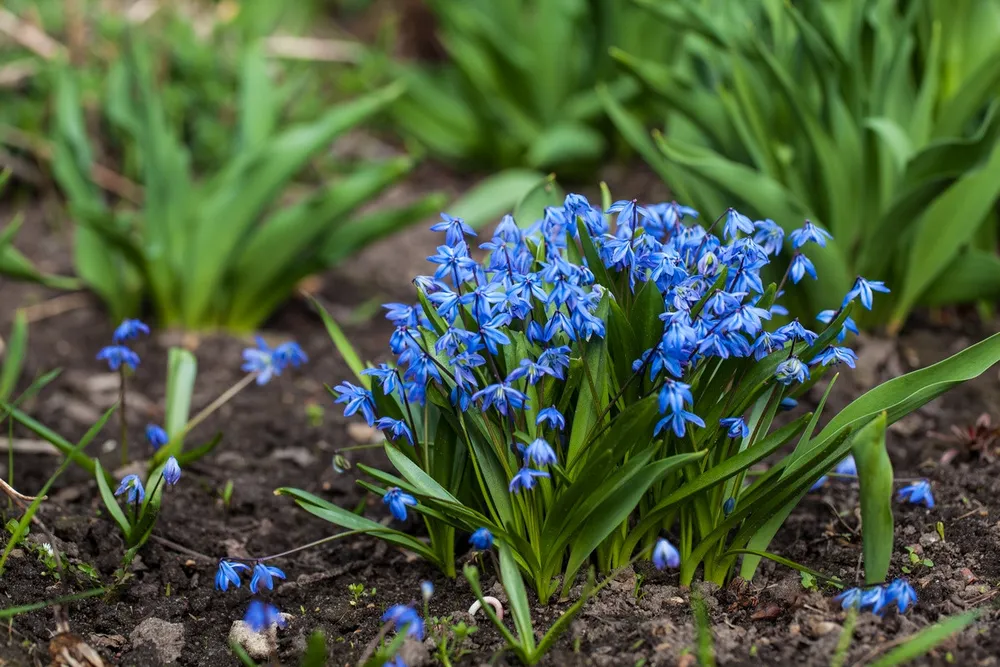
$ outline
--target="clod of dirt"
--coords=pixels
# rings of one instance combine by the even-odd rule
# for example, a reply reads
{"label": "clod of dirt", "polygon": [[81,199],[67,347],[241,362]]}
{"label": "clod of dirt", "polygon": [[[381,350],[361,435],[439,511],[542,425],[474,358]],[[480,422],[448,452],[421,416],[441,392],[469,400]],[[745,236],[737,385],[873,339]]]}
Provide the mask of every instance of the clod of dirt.
{"label": "clod of dirt", "polygon": [[147,644],[152,646],[156,654],[159,664],[167,664],[178,660],[181,656],[186,643],[183,623],[172,623],[156,617],[151,617],[146,619],[133,630],[130,636],[133,649],[137,649]]}
{"label": "clod of dirt", "polygon": [[271,458],[278,461],[290,461],[302,468],[309,468],[317,463],[317,457],[308,449],[304,447],[288,447],[276,450],[272,453]]}
{"label": "clod of dirt", "polygon": [[[259,632],[254,631],[248,624],[241,620],[235,620],[231,627],[228,640],[230,644],[234,642],[239,644],[252,658],[259,660],[265,659],[272,655],[277,649],[277,626],[273,625],[265,631]],[[292,615],[281,614],[287,621]]]}
{"label": "clod of dirt", "polygon": [[425,644],[414,639],[407,638],[400,650],[399,655],[402,659],[404,664],[410,667],[423,667],[432,663],[429,649]]}

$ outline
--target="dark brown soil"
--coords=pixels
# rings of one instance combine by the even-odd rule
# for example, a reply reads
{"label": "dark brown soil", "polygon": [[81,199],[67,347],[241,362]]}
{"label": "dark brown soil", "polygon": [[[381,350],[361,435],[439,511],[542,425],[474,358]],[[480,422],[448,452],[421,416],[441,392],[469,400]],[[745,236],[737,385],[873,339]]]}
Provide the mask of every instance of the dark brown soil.
{"label": "dark brown soil", "polygon": [[[191,435],[195,444],[223,431],[223,443],[212,455],[185,470],[181,483],[168,492],[155,535],[210,558],[204,560],[152,540],[142,551],[130,580],[112,595],[69,605],[70,631],[99,652],[107,664],[155,665],[164,659],[135,629],[150,618],[162,619],[181,635],[179,665],[238,665],[226,643],[232,622],[242,616],[250,597],[246,587],[225,593],[212,590],[216,558],[277,553],[337,532],[271,492],[281,485],[299,486],[349,508],[365,499],[349,473],[337,475],[329,464],[335,449],[358,443],[322,385],[350,377],[316,318],[304,304],[296,301],[276,315],[263,334],[276,340],[296,339],[312,359],[306,368],[261,387],[250,386]],[[939,505],[934,510],[898,504],[893,577],[909,564],[907,545],[935,564],[910,566],[920,601],[907,616],[861,616],[846,664],[866,664],[907,636],[946,616],[977,606],[989,609],[978,623],[942,645],[918,664],[993,665],[1000,653],[995,594],[1000,580],[1000,465],[960,456],[948,466],[936,463],[948,446],[929,434],[971,424],[982,411],[1000,419],[998,378],[995,369],[893,426],[890,446],[898,477],[928,477]],[[297,665],[309,633],[319,628],[329,637],[330,665],[353,665],[380,628],[379,617],[388,605],[418,601],[421,580],[435,582],[431,614],[462,620],[473,599],[465,580],[450,581],[423,562],[370,538],[347,538],[278,561],[289,577],[267,597],[292,616],[280,635],[276,663]],[[799,574],[767,563],[747,591],[701,589],[710,612],[719,665],[828,665],[845,615],[831,600],[832,592],[803,589]],[[678,589],[676,576],[643,566],[621,577],[591,602],[542,665],[694,665],[695,636],[688,590]],[[123,551],[122,539],[101,511],[94,481],[72,467],[54,486],[38,515],[53,531],[70,566],[63,587],[38,557],[39,529],[14,555],[0,581],[0,608],[40,601],[97,585],[78,566],[92,567],[101,585],[111,585]],[[93,356],[109,340],[112,329],[98,304],[90,302],[32,325],[26,379],[58,367],[64,372],[25,409],[70,440],[78,439],[115,397],[99,387],[105,372]],[[848,483],[830,483],[798,507],[770,548],[777,553],[853,583],[859,576],[857,493]],[[409,298],[408,278],[427,269],[422,261],[435,244],[435,236],[418,229],[382,243],[325,277],[319,294],[340,321],[355,321],[371,302]],[[194,408],[198,409],[240,378],[240,350],[250,342],[223,336],[194,338],[162,333],[136,346],[143,360],[131,386],[133,451],[143,454],[142,426],[161,417],[167,345],[180,342],[193,348],[200,365]],[[993,328],[959,320],[946,324],[918,324],[897,342],[863,340],[861,371],[839,383],[830,408],[840,407],[872,383],[932,362],[991,332]],[[0,665],[47,664],[55,624],[52,609],[17,615],[0,644]],[[50,270],[70,270],[63,234],[48,229],[35,209],[18,244]],[[460,664],[517,664],[503,649],[498,633],[481,617]],[[348,334],[364,358],[379,359],[390,330],[378,314],[347,325]],[[56,456],[17,454],[14,482],[21,492],[34,493],[60,462]],[[41,303],[55,295],[34,286],[1,283],[0,330],[6,334],[15,307]],[[113,422],[88,449],[115,468],[117,427]],[[545,630],[566,606],[559,603],[535,609],[535,628]],[[367,498],[369,517],[386,516],[379,499]],[[375,590],[351,605],[350,584]],[[375,450],[353,453],[353,461],[382,462]],[[323,407],[321,424],[310,423],[307,405]],[[228,509],[219,497],[230,479],[234,490]],[[491,571],[483,576],[486,589],[496,586]],[[934,527],[944,523],[944,541]]]}

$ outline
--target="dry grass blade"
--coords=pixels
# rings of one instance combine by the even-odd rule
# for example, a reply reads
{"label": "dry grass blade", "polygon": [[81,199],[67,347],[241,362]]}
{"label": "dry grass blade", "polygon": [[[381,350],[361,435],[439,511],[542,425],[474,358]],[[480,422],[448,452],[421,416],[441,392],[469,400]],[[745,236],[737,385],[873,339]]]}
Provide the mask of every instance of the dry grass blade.
{"label": "dry grass blade", "polygon": [[360,62],[362,55],[362,50],[358,44],[350,41],[276,35],[266,39],[266,54],[273,57],[299,60],[354,63]]}
{"label": "dry grass blade", "polygon": [[0,33],[5,34],[24,47],[43,58],[51,61],[65,52],[65,47],[36,26],[20,19],[7,9],[0,9]]}

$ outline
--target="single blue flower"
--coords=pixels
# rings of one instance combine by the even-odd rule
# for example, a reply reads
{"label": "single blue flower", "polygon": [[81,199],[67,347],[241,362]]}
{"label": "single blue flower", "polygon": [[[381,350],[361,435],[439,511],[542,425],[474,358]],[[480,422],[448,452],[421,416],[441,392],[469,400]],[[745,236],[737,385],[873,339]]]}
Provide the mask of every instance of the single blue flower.
{"label": "single blue flower", "polygon": [[162,473],[164,481],[171,486],[176,485],[180,478],[182,473],[181,469],[177,460],[174,456],[168,458]]}
{"label": "single blue flower", "polygon": [[291,341],[280,344],[273,352],[274,363],[283,370],[289,366],[297,368],[308,362],[308,357],[297,343]]}
{"label": "single blue flower", "polygon": [[274,352],[260,336],[255,336],[257,348],[245,348],[242,353],[243,360],[242,371],[249,373],[256,373],[256,384],[265,385],[275,376],[280,375],[282,368],[275,363]]}
{"label": "single blue flower", "polygon": [[726,434],[730,438],[746,438],[750,432],[747,425],[742,417],[733,417],[729,418],[720,419],[720,424],[728,429]]}
{"label": "single blue flower", "polygon": [[780,383],[787,386],[795,382],[801,383],[806,381],[810,376],[807,366],[796,357],[792,357],[778,365],[775,374],[775,379]]}
{"label": "single blue flower", "polygon": [[824,484],[828,481],[828,475],[823,475],[810,487],[809,492],[814,492],[822,488]]}
{"label": "single blue flower", "polygon": [[726,220],[724,226],[724,238],[735,238],[738,231],[747,234],[754,234],[755,228],[754,223],[746,216],[731,208],[726,210]]}
{"label": "single blue flower", "polygon": [[420,585],[421,595],[425,603],[429,601],[433,595],[434,591],[434,587],[433,582],[426,580],[422,581]]}
{"label": "single blue flower", "polygon": [[397,654],[394,658],[384,663],[383,663],[382,667],[407,667],[401,655]]}
{"label": "single blue flower", "polygon": [[373,377],[381,384],[383,394],[387,396],[391,395],[396,389],[398,385],[398,375],[396,369],[383,363],[376,367],[364,369],[360,374]]}
{"label": "single blue flower", "polygon": [[842,603],[841,604],[842,609],[846,610],[852,607],[860,608],[862,593],[860,588],[855,587],[853,588],[847,589],[834,597],[834,601]]}
{"label": "single blue flower", "polygon": [[153,447],[154,451],[158,449],[169,441],[169,437],[163,428],[154,424],[147,424],[145,431],[145,436],[150,445]]}
{"label": "single blue flower", "polygon": [[387,311],[385,317],[396,326],[417,326],[419,323],[419,306],[410,305],[396,302],[387,303],[382,306]]}
{"label": "single blue flower", "polygon": [[240,572],[250,570],[249,566],[241,562],[236,561],[220,560],[215,577],[215,587],[217,590],[226,591],[231,584],[237,588],[241,586]]}
{"label": "single blue flower", "polygon": [[866,309],[871,310],[873,303],[873,292],[889,293],[890,291],[882,281],[869,281],[858,275],[852,288],[845,297],[842,305],[842,309],[855,298],[860,297],[861,303]]}
{"label": "single blue flower", "polygon": [[909,607],[917,602],[917,596],[915,591],[906,578],[897,578],[885,587],[884,603],[888,605],[895,602],[899,613],[905,613]]}
{"label": "single blue flower", "polygon": [[276,606],[255,599],[251,601],[243,620],[254,632],[260,633],[276,625],[281,628],[285,628],[286,622]]}
{"label": "single blue flower", "polygon": [[555,377],[559,379],[565,379],[565,370],[570,366],[570,358],[569,356],[570,348],[564,345],[545,349],[538,357],[538,363],[552,369],[556,373]]}
{"label": "single blue flower", "polygon": [[492,533],[485,527],[481,527],[471,534],[469,541],[477,550],[484,551],[489,549],[492,547],[494,540]]}
{"label": "single blue flower", "polygon": [[404,492],[397,487],[391,487],[385,491],[383,498],[383,503],[388,506],[392,515],[399,521],[405,521],[407,517],[407,506],[417,506],[417,501],[413,496]]}
{"label": "single blue flower", "polygon": [[429,228],[433,232],[444,231],[446,235],[445,240],[448,245],[454,245],[462,241],[465,236],[476,236],[476,232],[461,218],[453,217],[445,213],[441,213],[442,222],[436,223]]}
{"label": "single blue flower", "polygon": [[775,332],[762,331],[753,344],[752,348],[755,360],[758,361],[778,350],[782,349],[788,341],[784,336]]}
{"label": "single blue flower", "polygon": [[524,449],[524,459],[526,465],[532,461],[539,466],[551,465],[557,462],[556,453],[546,440],[538,438]]}
{"label": "single blue flower", "polygon": [[434,274],[434,278],[439,280],[450,277],[454,283],[457,280],[456,288],[470,277],[479,266],[468,254],[468,248],[463,240],[451,246],[447,245],[438,246],[436,255],[428,257],[429,261],[439,265]]}
{"label": "single blue flower", "polygon": [[[859,330],[855,322],[850,316],[845,319],[841,329],[837,336],[837,342],[841,343],[845,340],[847,333],[859,334]],[[831,310],[824,310],[819,313],[816,318],[819,321],[826,324],[830,324],[837,316],[837,311]]]}
{"label": "single blue flower", "polygon": [[374,426],[379,429],[384,431],[388,430],[391,434],[393,440],[397,439],[401,436],[405,436],[411,445],[414,445],[413,435],[411,430],[407,423],[403,420],[399,420],[387,417],[382,417],[375,421]]}
{"label": "single blue flower", "polygon": [[685,405],[693,403],[693,396],[689,385],[685,383],[672,380],[668,380],[660,391],[658,396],[659,402],[659,411],[666,414],[668,407],[675,412],[684,409]]}
{"label": "single blue flower", "polygon": [[539,412],[535,424],[540,425],[544,422],[548,422],[548,428],[562,430],[565,428],[565,419],[561,412],[553,405],[544,409]]}
{"label": "single blue flower", "polygon": [[137,338],[142,334],[148,335],[150,331],[149,327],[138,319],[124,319],[120,325],[115,330],[113,334],[112,341],[116,344],[120,344],[127,340]]}
{"label": "single blue flower", "polygon": [[789,235],[793,248],[797,250],[810,241],[816,243],[821,247],[826,247],[826,240],[832,240],[833,236],[810,221],[806,220],[804,226],[800,229],[793,230]]}
{"label": "single blue flower", "polygon": [[814,279],[818,278],[813,264],[804,254],[798,253],[792,259],[789,269],[789,274],[794,284],[798,284],[806,274]]}
{"label": "single blue flower", "polygon": [[798,405],[798,401],[796,399],[789,397],[784,397],[779,404],[779,408],[782,410],[787,411],[794,409]]}
{"label": "single blue flower", "polygon": [[522,489],[532,489],[536,483],[536,478],[541,477],[550,478],[549,473],[531,469],[526,466],[518,470],[513,477],[509,484],[509,492],[516,493]]}
{"label": "single blue flower", "polygon": [[857,357],[856,353],[852,349],[845,347],[829,346],[810,361],[810,365],[814,365],[821,364],[825,366],[832,364],[844,363],[852,369],[856,367]]}
{"label": "single blue flower", "polygon": [[267,589],[273,589],[274,582],[272,578],[286,579],[285,573],[279,568],[267,565],[261,562],[257,562],[253,569],[253,575],[249,587],[251,592],[256,594],[261,586]]}
{"label": "single blue flower", "polygon": [[679,552],[669,541],[664,538],[659,538],[654,547],[652,553],[652,560],[656,568],[661,571],[667,568],[674,569],[680,567],[680,556]]}
{"label": "single blue flower", "polygon": [[810,330],[804,328],[797,318],[775,330],[775,335],[779,336],[786,340],[799,340],[803,341],[808,345],[812,345],[815,341],[817,337],[816,333]]}
{"label": "single blue flower", "polygon": [[933,508],[935,504],[930,483],[926,480],[921,480],[917,482],[899,489],[897,496],[899,500],[908,502],[913,504],[922,503],[928,508]]}
{"label": "single blue flower", "polygon": [[411,607],[397,604],[389,608],[382,616],[382,622],[392,622],[397,633],[406,629],[407,634],[422,641],[424,636],[424,624],[417,611]]}
{"label": "single blue flower", "polygon": [[754,222],[756,231],[752,239],[761,246],[766,253],[777,256],[783,248],[784,232],[782,227],[770,219]]}
{"label": "single blue flower", "polygon": [[348,417],[353,415],[360,410],[369,426],[374,426],[375,420],[375,405],[373,397],[370,391],[345,381],[332,389],[338,395],[334,403],[345,403],[344,415]]}
{"label": "single blue flower", "polygon": [[127,366],[134,371],[141,361],[138,354],[123,345],[112,345],[104,347],[100,350],[96,358],[107,362],[110,370],[115,371],[119,370],[123,365]]}
{"label": "single blue flower", "polygon": [[145,491],[142,483],[137,474],[129,474],[122,479],[119,486],[113,495],[118,496],[127,493],[127,502],[132,503],[137,502],[142,503],[145,498]]}
{"label": "single blue flower", "polygon": [[686,410],[676,410],[663,418],[655,425],[654,432],[654,436],[658,435],[663,429],[669,425],[678,438],[684,437],[686,430],[686,424],[689,422],[701,427],[705,426],[704,422],[700,417],[693,413]]}
{"label": "single blue flower", "polygon": [[732,513],[735,508],[736,502],[734,497],[730,496],[723,504],[723,509],[724,515],[728,517]]}
{"label": "single blue flower", "polygon": [[866,589],[862,591],[859,603],[861,609],[868,609],[873,611],[877,609],[881,610],[885,593],[883,586],[879,585]]}
{"label": "single blue flower", "polygon": [[487,322],[482,325],[480,329],[487,348],[491,354],[496,355],[499,353],[499,346],[510,345],[510,340],[504,330],[511,323],[511,316],[502,313],[495,316]]}
{"label": "single blue flower", "polygon": [[493,404],[502,415],[506,416],[509,408],[514,409],[521,409],[528,401],[528,397],[523,393],[515,389],[508,382],[490,385],[472,395],[472,401],[478,401],[482,399],[482,409],[486,410]]}
{"label": "single blue flower", "polygon": [[835,472],[838,474],[843,475],[857,476],[858,474],[855,460],[852,454],[848,454],[835,468]]}

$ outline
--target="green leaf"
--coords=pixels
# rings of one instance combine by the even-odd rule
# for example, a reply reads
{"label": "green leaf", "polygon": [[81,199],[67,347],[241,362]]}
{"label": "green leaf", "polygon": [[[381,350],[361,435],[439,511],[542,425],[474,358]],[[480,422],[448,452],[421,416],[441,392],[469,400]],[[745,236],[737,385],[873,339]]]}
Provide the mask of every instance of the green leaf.
{"label": "green leaf", "polygon": [[969,248],[953,259],[950,265],[943,270],[940,277],[922,294],[919,304],[929,306],[940,306],[974,302],[981,299],[994,301],[1000,298],[1000,258],[995,253],[973,248]]}
{"label": "green leaf", "polygon": [[243,57],[239,96],[239,143],[241,151],[260,148],[272,134],[278,121],[278,110],[274,94],[275,84],[268,75],[267,68],[268,64],[260,45],[254,45],[246,50]]}
{"label": "green leaf", "polygon": [[327,663],[328,655],[326,637],[324,633],[320,630],[316,630],[310,636],[308,640],[305,653],[302,658],[301,667],[324,667]]}
{"label": "green leaf", "polygon": [[594,129],[581,123],[561,123],[547,129],[531,145],[525,158],[528,165],[538,168],[551,167],[580,161],[584,162],[598,160],[605,149],[605,141],[602,135]]}
{"label": "green leaf", "polygon": [[26,315],[23,310],[18,309],[15,313],[13,325],[2,354],[2,365],[0,365],[0,401],[8,400],[21,374],[24,362],[27,346],[28,328]]}
{"label": "green leaf", "polygon": [[512,617],[521,644],[528,653],[533,653],[535,649],[535,640],[530,613],[530,606],[520,571],[513,557],[509,546],[501,542],[498,547],[499,555],[501,581],[507,595]]}
{"label": "green leaf", "polygon": [[857,467],[860,484],[860,500],[863,535],[863,548],[866,584],[876,584],[884,582],[888,574],[893,549],[894,527],[892,508],[893,484],[893,469],[885,447],[886,413],[882,412],[854,436],[852,451]]}
{"label": "green leaf", "polygon": [[366,366],[362,361],[342,330],[318,300],[311,298],[313,306],[323,322],[329,336],[335,347],[363,387],[367,389],[371,389],[371,380],[367,375],[361,375]]}
{"label": "green leaf", "polygon": [[463,219],[475,229],[498,220],[503,214],[512,212],[515,206],[525,194],[547,180],[546,174],[537,171],[522,169],[510,169],[492,175],[478,183],[461,197],[448,205],[447,211],[452,215]]}
{"label": "green leaf", "polygon": [[[0,400],[0,407],[16,421],[40,437],[53,445],[63,454],[90,474],[95,474],[95,460],[82,453],[82,449],[74,445],[58,434],[15,407],[4,401]],[[117,405],[105,413],[95,426],[100,425],[102,427]],[[89,437],[94,438],[95,433]],[[90,434],[94,427],[87,433]]]}
{"label": "green leaf", "polygon": [[95,461],[95,476],[101,498],[110,515],[119,526],[127,542],[132,527],[118,503],[108,483],[103,470],[99,461]]}
{"label": "green leaf", "polygon": [[973,623],[981,614],[980,610],[973,610],[963,614],[952,616],[925,628],[909,637],[905,642],[874,662],[870,663],[867,667],[895,667],[908,663],[912,660],[928,653],[948,638]]}
{"label": "green leaf", "polygon": [[173,347],[168,350],[168,358],[164,428],[168,436],[168,444],[162,447],[153,458],[152,465],[159,465],[171,456],[178,456],[183,450],[183,443],[189,418],[190,408],[197,372],[197,360],[191,352],[183,348]]}

